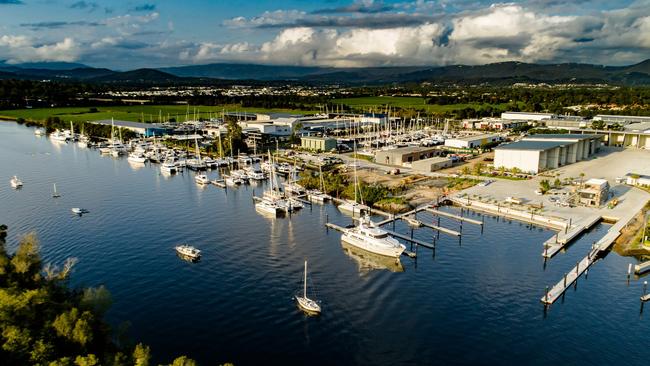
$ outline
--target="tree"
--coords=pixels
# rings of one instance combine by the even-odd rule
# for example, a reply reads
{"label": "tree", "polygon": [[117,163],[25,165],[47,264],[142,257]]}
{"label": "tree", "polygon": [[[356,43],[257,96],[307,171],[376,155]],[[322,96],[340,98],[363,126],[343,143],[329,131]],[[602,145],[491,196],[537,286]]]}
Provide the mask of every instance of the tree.
{"label": "tree", "polygon": [[482,163],[476,163],[473,168],[474,174],[478,176],[482,175],[484,167],[484,164]]}
{"label": "tree", "polygon": [[543,195],[551,189],[550,182],[547,180],[541,180],[539,184],[540,190],[542,193]]}
{"label": "tree", "polygon": [[553,185],[554,185],[555,188],[560,188],[562,185],[562,183],[560,179],[558,178],[556,178]]}
{"label": "tree", "polygon": [[464,175],[469,175],[471,171],[468,165],[464,165],[461,170],[461,173]]}
{"label": "tree", "polygon": [[140,343],[136,345],[136,346],[133,352],[133,356],[134,366],[149,366],[151,356],[149,347]]}
{"label": "tree", "polygon": [[186,356],[182,356],[177,358],[173,361],[172,366],[197,366],[197,362],[191,359]]}

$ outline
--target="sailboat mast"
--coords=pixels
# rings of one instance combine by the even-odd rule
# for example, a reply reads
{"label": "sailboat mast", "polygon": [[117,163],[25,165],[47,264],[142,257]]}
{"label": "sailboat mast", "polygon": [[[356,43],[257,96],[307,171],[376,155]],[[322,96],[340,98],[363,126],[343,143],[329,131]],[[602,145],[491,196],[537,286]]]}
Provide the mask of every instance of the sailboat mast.
{"label": "sailboat mast", "polygon": [[306,294],[307,288],[307,260],[305,260],[304,277],[304,297],[306,300],[307,296],[307,292]]}

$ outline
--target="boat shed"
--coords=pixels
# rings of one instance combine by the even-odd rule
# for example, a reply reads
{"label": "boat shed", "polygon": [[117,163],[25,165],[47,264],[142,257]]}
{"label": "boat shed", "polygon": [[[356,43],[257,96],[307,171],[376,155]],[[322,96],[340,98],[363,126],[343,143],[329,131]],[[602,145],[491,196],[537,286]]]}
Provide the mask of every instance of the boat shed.
{"label": "boat shed", "polygon": [[499,168],[503,167],[507,169],[517,168],[526,173],[536,174],[541,171],[553,169],[587,159],[599,150],[602,135],[574,134],[546,134],[542,135],[532,135],[519,141],[499,146],[495,150],[494,167]]}
{"label": "boat shed", "polygon": [[145,137],[158,136],[162,136],[171,132],[171,130],[159,124],[151,123],[144,123],[129,121],[117,120],[113,120],[108,119],[104,120],[89,121],[89,123],[112,126],[112,123],[115,127],[127,129],[133,131],[138,134]]}
{"label": "boat shed", "polygon": [[445,157],[434,157],[415,161],[411,164],[412,169],[421,172],[427,173],[450,167],[453,165],[453,161],[449,158]]}
{"label": "boat shed", "polygon": [[377,163],[389,165],[402,166],[407,165],[415,161],[426,159],[437,156],[439,156],[442,151],[434,147],[427,147],[413,146],[411,147],[407,147],[377,151],[375,155],[375,160]]}

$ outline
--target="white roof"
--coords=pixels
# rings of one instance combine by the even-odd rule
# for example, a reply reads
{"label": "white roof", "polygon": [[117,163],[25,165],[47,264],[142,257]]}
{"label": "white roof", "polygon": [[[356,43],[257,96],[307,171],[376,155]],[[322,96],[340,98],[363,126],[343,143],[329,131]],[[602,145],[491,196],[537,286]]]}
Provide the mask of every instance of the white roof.
{"label": "white roof", "polygon": [[608,183],[607,180],[603,179],[595,178],[591,178],[585,182],[586,185],[590,185],[601,186],[605,185]]}

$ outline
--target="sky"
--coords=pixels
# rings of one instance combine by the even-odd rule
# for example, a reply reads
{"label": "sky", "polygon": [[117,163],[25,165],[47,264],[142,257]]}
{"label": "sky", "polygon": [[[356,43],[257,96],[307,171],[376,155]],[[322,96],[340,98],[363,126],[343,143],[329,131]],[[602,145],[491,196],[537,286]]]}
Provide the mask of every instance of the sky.
{"label": "sky", "polygon": [[28,62],[63,61],[121,70],[145,67],[157,67],[228,62],[287,65],[344,67],[480,64],[508,61],[547,63],[576,62],[610,65],[628,65],[650,58],[650,0],[537,0],[502,2],[475,0],[296,0],[254,1],[144,0],[0,0],[0,60],[13,64]]}

